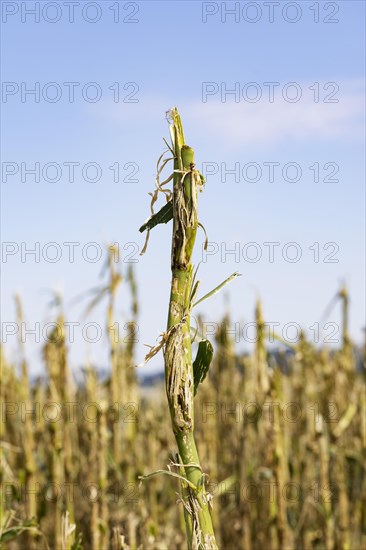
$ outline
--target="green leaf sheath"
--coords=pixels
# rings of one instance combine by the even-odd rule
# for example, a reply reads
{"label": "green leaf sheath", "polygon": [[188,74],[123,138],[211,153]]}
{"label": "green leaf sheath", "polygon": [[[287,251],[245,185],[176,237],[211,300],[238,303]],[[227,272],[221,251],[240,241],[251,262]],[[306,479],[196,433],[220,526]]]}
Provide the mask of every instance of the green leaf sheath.
{"label": "green leaf sheath", "polygon": [[188,294],[192,276],[192,269],[185,271],[177,269],[173,273],[169,311],[168,328],[172,329],[167,339],[164,353],[166,386],[174,433],[187,430],[193,430],[194,426],[193,409],[193,375],[190,330],[190,318],[186,315],[189,298]]}

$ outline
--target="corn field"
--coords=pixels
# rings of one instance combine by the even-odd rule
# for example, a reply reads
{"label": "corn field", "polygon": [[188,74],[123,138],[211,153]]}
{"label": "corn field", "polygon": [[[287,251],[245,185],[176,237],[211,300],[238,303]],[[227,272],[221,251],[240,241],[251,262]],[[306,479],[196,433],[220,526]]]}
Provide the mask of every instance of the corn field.
{"label": "corn field", "polygon": [[[216,334],[214,361],[195,401],[198,450],[205,473],[217,543],[223,549],[362,549],[366,541],[365,443],[364,425],[366,414],[365,367],[356,363],[365,351],[355,349],[346,335],[339,350],[317,349],[303,336],[288,354],[280,342],[277,355],[268,351],[260,302],[255,311],[258,337],[252,354],[238,354],[228,329],[231,319],[224,317]],[[21,340],[16,361],[2,360],[1,484],[2,488],[0,540],[3,548],[16,549],[54,548],[61,549],[177,549],[186,547],[180,480],[169,474],[179,473],[163,383],[157,383],[146,391],[140,388],[136,377],[133,337],[130,344],[119,344],[110,339],[110,377],[101,379],[97,370],[85,364],[82,378],[76,381],[68,366],[68,350],[63,329],[65,321],[61,304],[57,321],[58,333],[52,334],[42,350],[46,377],[31,383]],[[113,301],[118,278],[111,264],[107,324],[113,319]],[[134,310],[137,315],[136,287],[133,283]],[[21,305],[18,299],[15,305],[21,320]]]}

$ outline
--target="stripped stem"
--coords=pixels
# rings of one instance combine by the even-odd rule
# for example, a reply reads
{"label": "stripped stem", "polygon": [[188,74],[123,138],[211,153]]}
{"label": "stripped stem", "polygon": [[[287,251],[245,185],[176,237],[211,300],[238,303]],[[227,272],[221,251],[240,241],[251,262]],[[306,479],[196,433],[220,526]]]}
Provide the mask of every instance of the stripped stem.
{"label": "stripped stem", "polygon": [[[189,511],[192,521],[192,530],[187,528],[188,548],[217,549],[209,507],[208,496],[205,489],[204,478],[200,465],[194,435],[194,386],[190,329],[190,299],[192,288],[193,266],[191,261],[198,225],[197,201],[198,191],[201,181],[200,175],[194,167],[194,151],[184,143],[184,136],[180,117],[176,109],[171,110],[171,132],[174,154],[173,217],[173,228],[171,261],[172,279],[167,330],[169,331],[164,350],[166,389],[173,430],[182,461],[189,484],[188,497],[185,504]],[[191,489],[191,483],[195,488]]]}

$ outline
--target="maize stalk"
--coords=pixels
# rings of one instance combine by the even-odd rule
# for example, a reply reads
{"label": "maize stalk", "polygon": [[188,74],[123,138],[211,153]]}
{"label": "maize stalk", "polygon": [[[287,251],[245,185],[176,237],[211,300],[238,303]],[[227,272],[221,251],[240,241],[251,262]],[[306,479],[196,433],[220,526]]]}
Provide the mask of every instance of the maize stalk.
{"label": "maize stalk", "polygon": [[189,509],[192,525],[187,527],[188,543],[190,548],[198,547],[206,549],[217,548],[210,514],[208,498],[204,483],[204,475],[201,468],[194,438],[194,384],[190,326],[190,315],[193,266],[191,261],[198,225],[197,198],[198,190],[202,183],[199,172],[194,168],[194,151],[184,143],[183,129],[178,111],[174,108],[171,112],[172,123],[171,128],[174,156],[173,213],[173,228],[171,261],[172,279],[167,329],[168,333],[164,352],[166,388],[173,430],[188,481],[197,488],[190,488],[187,505]]}
{"label": "maize stalk", "polygon": [[[199,171],[195,169],[193,149],[185,144],[181,120],[177,109],[173,108],[169,113],[172,145],[171,150],[174,161],[174,174],[161,185],[157,176],[157,189],[153,195],[151,206],[155,203],[159,191],[164,193],[168,202],[157,215],[152,212],[151,218],[140,228],[141,233],[147,228],[148,234],[155,225],[173,220],[173,228],[171,258],[172,277],[167,329],[163,339],[164,351],[166,391],[168,400],[173,431],[186,477],[186,487],[183,500],[185,512],[188,545],[190,549],[217,549],[209,506],[209,497],[205,488],[205,477],[200,464],[194,436],[194,410],[193,401],[198,385],[206,375],[212,355],[209,342],[204,343],[200,346],[197,361],[193,364],[192,357],[190,315],[198,286],[194,281],[192,256],[197,230],[199,225],[197,208],[198,192],[202,186],[203,179]],[[163,189],[163,185],[173,178],[173,193]],[[157,346],[154,353],[162,346]],[[216,288],[210,295],[217,292]]]}

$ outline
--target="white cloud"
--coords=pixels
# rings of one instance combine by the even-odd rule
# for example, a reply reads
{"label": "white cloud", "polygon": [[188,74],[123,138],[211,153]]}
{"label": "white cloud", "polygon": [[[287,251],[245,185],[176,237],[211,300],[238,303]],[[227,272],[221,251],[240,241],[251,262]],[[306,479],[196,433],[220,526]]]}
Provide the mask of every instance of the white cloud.
{"label": "white cloud", "polygon": [[[280,87],[276,92],[275,101],[270,103],[263,87],[263,99],[255,103],[249,103],[243,100],[236,104],[232,95],[227,97],[227,102],[221,102],[219,93],[213,97],[209,97],[206,103],[196,99],[191,100],[175,101],[180,111],[205,129],[213,139],[228,140],[235,147],[240,147],[244,144],[280,143],[289,140],[306,141],[310,140],[353,139],[362,139],[364,128],[364,82],[357,79],[339,82],[339,92],[333,96],[340,101],[336,103],[314,102],[314,92],[308,88],[312,83],[300,83],[302,96],[299,102],[293,103],[283,100]],[[118,123],[123,123],[136,125],[161,120],[161,116],[172,103],[163,97],[147,97],[141,94],[139,103],[118,105],[107,103],[99,103],[98,115]],[[332,91],[332,86],[325,91],[320,87],[320,100]]]}
{"label": "white cloud", "polygon": [[232,101],[224,103],[212,100],[202,104],[190,104],[188,112],[192,115],[198,124],[203,124],[210,134],[216,134],[238,145],[249,143],[278,142],[289,139],[300,140],[343,138],[358,138],[362,136],[364,116],[364,95],[358,81],[341,84],[338,94],[334,97],[339,99],[339,103],[314,102],[314,97],[306,84],[302,86],[303,96],[297,103],[286,102],[281,96],[272,103],[263,100],[256,103],[250,103],[244,102],[236,103]]}

